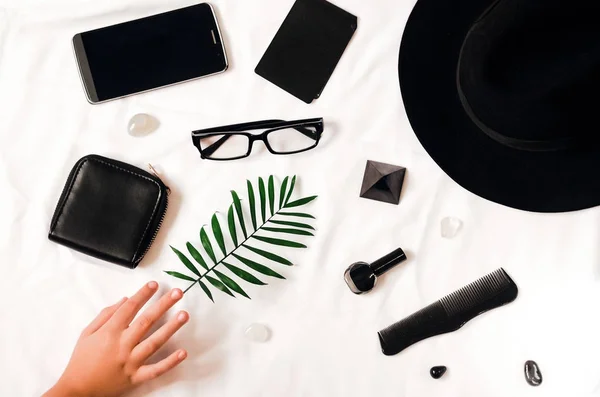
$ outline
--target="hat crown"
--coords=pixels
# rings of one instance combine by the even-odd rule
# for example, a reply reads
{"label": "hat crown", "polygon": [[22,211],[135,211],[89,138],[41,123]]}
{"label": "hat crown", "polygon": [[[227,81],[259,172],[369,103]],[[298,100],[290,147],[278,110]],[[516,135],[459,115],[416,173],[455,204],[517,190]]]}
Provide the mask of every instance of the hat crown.
{"label": "hat crown", "polygon": [[457,89],[464,108],[473,122],[489,136],[505,145],[524,150],[560,150],[600,137],[596,131],[600,110],[596,102],[600,91],[600,2],[591,0],[496,0],[472,25],[463,42],[457,68]]}

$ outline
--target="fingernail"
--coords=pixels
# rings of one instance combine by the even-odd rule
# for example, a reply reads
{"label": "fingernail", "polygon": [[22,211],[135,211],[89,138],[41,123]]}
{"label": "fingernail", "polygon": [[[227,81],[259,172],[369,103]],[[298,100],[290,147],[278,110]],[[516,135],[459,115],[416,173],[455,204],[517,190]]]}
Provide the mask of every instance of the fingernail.
{"label": "fingernail", "polygon": [[182,296],[183,295],[181,290],[179,289],[174,289],[171,293],[171,297],[174,299],[180,299]]}
{"label": "fingernail", "polygon": [[158,288],[158,284],[154,281],[152,281],[147,284],[150,289],[154,290]]}
{"label": "fingernail", "polygon": [[185,359],[187,355],[185,351],[180,351],[177,357],[178,357],[179,360],[181,360]]}
{"label": "fingernail", "polygon": [[188,317],[187,313],[185,312],[180,312],[177,317],[177,320],[181,322],[183,322],[187,321]]}
{"label": "fingernail", "polygon": [[120,303],[124,303],[128,298],[127,297],[123,297],[119,302]]}

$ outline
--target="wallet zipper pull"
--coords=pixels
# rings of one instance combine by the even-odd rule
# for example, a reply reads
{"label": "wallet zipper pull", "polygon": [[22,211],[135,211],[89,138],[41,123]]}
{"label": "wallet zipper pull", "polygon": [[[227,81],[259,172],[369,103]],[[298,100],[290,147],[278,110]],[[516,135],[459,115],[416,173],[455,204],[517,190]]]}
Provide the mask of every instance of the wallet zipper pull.
{"label": "wallet zipper pull", "polygon": [[[148,163],[148,167],[151,173],[156,177],[162,181],[162,179],[159,174],[156,170],[152,165],[153,164]],[[165,185],[167,192],[168,195],[170,195],[171,191],[169,187]]]}

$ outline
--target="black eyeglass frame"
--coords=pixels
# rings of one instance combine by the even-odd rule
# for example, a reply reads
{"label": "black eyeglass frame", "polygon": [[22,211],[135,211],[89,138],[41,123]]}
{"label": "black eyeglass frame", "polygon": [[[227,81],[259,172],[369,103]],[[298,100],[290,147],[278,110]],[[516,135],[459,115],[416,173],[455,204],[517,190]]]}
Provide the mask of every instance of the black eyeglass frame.
{"label": "black eyeglass frame", "polygon": [[[239,159],[249,157],[252,151],[254,141],[262,140],[269,152],[276,155],[286,155],[304,152],[313,149],[318,145],[324,129],[323,118],[312,118],[300,120],[288,121],[275,119],[250,122],[192,131],[192,141],[194,145],[199,151],[202,159],[218,161],[226,161]],[[292,128],[304,134],[310,133],[315,141],[314,145],[304,149],[287,152],[279,152],[274,150],[270,145],[268,141],[268,135],[273,132],[288,128]],[[248,138],[248,150],[244,155],[228,158],[212,158],[206,152],[211,147],[217,145],[216,150],[231,136],[236,135],[244,136]],[[217,142],[206,148],[202,149],[200,142],[201,138],[225,135],[223,140]],[[267,130],[259,134],[252,134],[246,131],[258,129],[265,129]],[[315,127],[315,132],[309,131],[302,131],[303,127]]]}

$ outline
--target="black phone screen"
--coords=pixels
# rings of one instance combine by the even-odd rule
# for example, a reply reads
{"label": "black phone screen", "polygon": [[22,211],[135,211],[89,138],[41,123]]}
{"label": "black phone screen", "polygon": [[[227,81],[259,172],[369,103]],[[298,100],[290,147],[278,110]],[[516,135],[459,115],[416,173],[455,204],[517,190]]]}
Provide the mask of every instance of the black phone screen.
{"label": "black phone screen", "polygon": [[227,61],[216,21],[211,6],[205,3],[82,33],[74,37],[74,45],[85,86],[91,101],[97,102],[120,97],[224,71],[227,67]]}

